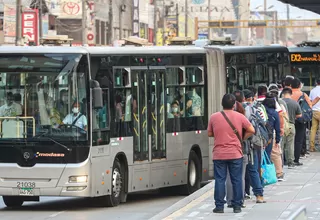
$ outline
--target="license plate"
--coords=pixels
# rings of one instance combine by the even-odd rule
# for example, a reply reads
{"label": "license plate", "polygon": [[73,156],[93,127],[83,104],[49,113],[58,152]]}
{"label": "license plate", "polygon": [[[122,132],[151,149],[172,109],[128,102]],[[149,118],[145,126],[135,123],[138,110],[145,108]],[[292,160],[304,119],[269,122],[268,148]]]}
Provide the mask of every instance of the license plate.
{"label": "license plate", "polygon": [[33,196],[33,188],[20,188],[19,191],[19,195],[24,196]]}

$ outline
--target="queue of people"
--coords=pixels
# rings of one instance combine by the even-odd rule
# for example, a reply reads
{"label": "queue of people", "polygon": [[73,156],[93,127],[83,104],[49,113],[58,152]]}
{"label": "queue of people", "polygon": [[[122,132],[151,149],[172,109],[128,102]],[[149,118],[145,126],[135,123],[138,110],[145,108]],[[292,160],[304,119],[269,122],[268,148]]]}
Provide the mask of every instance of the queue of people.
{"label": "queue of people", "polygon": [[[208,137],[214,137],[213,159],[215,184],[214,195],[216,208],[212,210],[215,213],[224,213],[224,206],[226,202],[228,208],[233,208],[234,213],[239,213],[245,206],[244,201],[250,197],[250,186],[256,198],[256,203],[265,203],[263,190],[264,184],[261,172],[262,156],[265,155],[270,158],[275,167],[277,180],[282,182],[284,178],[283,166],[288,166],[289,170],[304,164],[299,160],[315,150],[315,138],[320,122],[320,80],[317,81],[317,86],[310,92],[310,97],[300,89],[304,86],[298,78],[288,76],[280,82],[268,86],[260,85],[257,89],[250,87],[241,91],[236,91],[231,94],[226,94],[222,99],[222,104],[223,110],[211,115],[208,125]],[[306,130],[311,128],[310,143],[310,150],[307,150],[306,135]],[[261,135],[262,129],[256,124],[262,122],[266,132],[266,139]]]}

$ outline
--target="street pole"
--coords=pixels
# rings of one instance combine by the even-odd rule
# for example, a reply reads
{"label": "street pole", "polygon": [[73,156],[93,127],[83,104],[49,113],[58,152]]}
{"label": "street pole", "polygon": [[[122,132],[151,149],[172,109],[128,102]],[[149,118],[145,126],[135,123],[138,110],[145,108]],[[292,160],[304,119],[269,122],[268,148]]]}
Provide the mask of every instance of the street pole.
{"label": "street pole", "polygon": [[167,11],[166,8],[165,1],[163,0],[163,22],[162,26],[163,24],[162,35],[162,45],[164,46],[166,41],[165,40],[166,27],[166,23],[167,13],[166,15]]}
{"label": "street pole", "polygon": [[122,3],[119,7],[119,40],[123,39],[122,38],[122,9],[123,5]]}
{"label": "street pole", "polygon": [[[208,20],[209,22],[211,18],[211,0],[208,0]],[[209,23],[208,21],[208,39],[210,40],[211,38],[210,21]]]}
{"label": "street pole", "polygon": [[83,45],[87,44],[86,35],[87,31],[86,18],[87,16],[86,11],[87,13],[86,6],[86,0],[82,0],[82,45]]}
{"label": "street pole", "polygon": [[188,35],[188,0],[185,0],[185,37],[189,36]]}
{"label": "street pole", "polygon": [[154,45],[157,45],[157,8],[158,10],[157,5],[157,0],[153,0],[154,8],[154,22],[153,37]]}
{"label": "street pole", "polygon": [[176,25],[177,29],[176,27],[176,33],[178,37],[179,35],[179,7],[177,2],[176,7]]}
{"label": "street pole", "polygon": [[39,35],[40,41],[43,37],[43,29],[42,14],[42,1],[44,0],[38,0],[40,1],[39,4],[39,14],[38,12],[39,20]]}
{"label": "street pole", "polygon": [[112,43],[112,39],[113,25],[112,27],[113,19],[113,15],[112,4],[112,0],[109,0],[109,11],[108,26],[107,35],[108,43],[109,45]]}
{"label": "street pole", "polygon": [[[267,13],[267,0],[264,0],[264,20],[266,20],[267,16],[266,17]],[[264,44],[266,44],[266,29],[264,29]]]}
{"label": "street pole", "polygon": [[21,4],[21,0],[17,0],[16,5],[16,35],[15,44],[16,46],[20,45],[22,35],[21,32],[21,27],[22,29],[21,22],[22,22],[21,19],[21,12],[22,14],[21,8],[22,10]]}
{"label": "street pole", "polygon": [[[287,26],[289,26],[290,20],[290,8],[289,4],[286,5],[287,13]],[[286,28],[285,31],[285,45],[288,46],[288,28]]]}

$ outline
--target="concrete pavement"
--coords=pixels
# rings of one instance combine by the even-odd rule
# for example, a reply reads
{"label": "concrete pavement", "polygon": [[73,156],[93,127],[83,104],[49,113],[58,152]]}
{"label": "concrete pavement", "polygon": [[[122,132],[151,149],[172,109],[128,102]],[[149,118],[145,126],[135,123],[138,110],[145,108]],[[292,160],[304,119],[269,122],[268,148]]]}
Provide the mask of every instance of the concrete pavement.
{"label": "concrete pavement", "polygon": [[193,195],[178,202],[172,207],[180,207],[175,210],[170,207],[158,215],[153,217],[152,219],[163,219],[168,220],[179,219],[188,220],[201,219],[232,220],[240,219],[253,220],[259,219],[260,220],[274,220],[278,219],[282,220],[286,219],[294,212],[302,206],[306,206],[308,219],[320,219],[320,153],[313,153],[308,158],[300,160],[305,164],[303,166],[294,168],[289,170],[285,168],[285,181],[277,183],[273,185],[265,187],[265,198],[268,202],[265,204],[256,204],[254,198],[250,200],[246,200],[246,208],[243,208],[241,213],[234,214],[232,209],[225,207],[225,214],[216,214],[211,211],[214,207],[213,192],[213,183],[207,185],[205,191],[200,195]]}

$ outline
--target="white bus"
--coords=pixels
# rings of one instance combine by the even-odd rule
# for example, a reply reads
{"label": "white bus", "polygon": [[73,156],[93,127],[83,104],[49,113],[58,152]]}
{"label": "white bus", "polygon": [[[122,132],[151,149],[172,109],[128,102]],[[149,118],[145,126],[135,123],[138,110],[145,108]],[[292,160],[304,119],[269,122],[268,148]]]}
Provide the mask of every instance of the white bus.
{"label": "white bus", "polygon": [[177,187],[181,192],[189,194],[200,188],[200,183],[208,179],[209,154],[207,133],[206,133],[208,118],[206,55],[204,49],[190,46],[178,47],[123,47],[119,48],[77,47],[38,47],[0,47],[0,194],[8,207],[20,206],[26,201],[39,201],[39,196],[95,197],[98,204],[105,206],[115,206],[125,201],[128,193],[168,187]]}

